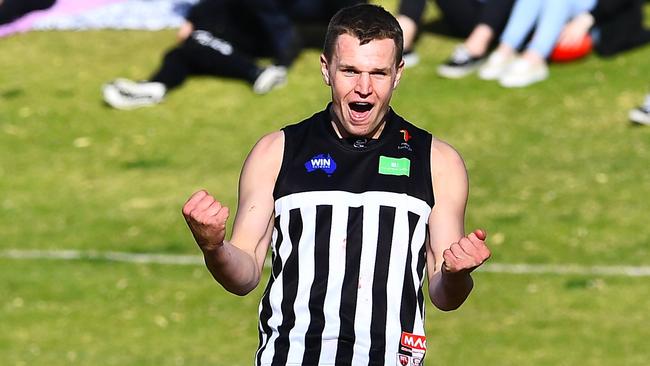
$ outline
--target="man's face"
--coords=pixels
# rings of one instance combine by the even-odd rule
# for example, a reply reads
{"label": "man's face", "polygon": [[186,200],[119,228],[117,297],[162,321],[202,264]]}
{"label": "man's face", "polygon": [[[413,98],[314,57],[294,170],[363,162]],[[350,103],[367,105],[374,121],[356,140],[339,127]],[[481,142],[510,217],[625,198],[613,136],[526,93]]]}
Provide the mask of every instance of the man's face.
{"label": "man's face", "polygon": [[326,60],[325,56],[321,55],[321,69],[325,83],[331,86],[334,117],[340,134],[344,137],[350,135],[374,138],[378,137],[385,116],[388,110],[393,91],[398,85],[403,68],[403,61],[399,66],[395,64],[396,47],[392,39],[373,40],[366,44],[360,45],[359,40],[347,34],[343,34],[338,37],[330,63]]}

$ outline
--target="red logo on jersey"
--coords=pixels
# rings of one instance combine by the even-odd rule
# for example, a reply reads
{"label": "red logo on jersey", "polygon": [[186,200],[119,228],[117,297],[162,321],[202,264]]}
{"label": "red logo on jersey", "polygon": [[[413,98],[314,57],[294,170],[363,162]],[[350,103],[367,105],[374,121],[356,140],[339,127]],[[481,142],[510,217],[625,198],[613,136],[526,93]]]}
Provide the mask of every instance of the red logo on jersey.
{"label": "red logo on jersey", "polygon": [[405,332],[402,332],[401,339],[401,345],[408,348],[418,350],[423,352],[426,351],[426,338],[427,337]]}
{"label": "red logo on jersey", "polygon": [[403,366],[405,366],[409,364],[409,357],[404,355],[399,355],[399,363]]}
{"label": "red logo on jersey", "polygon": [[407,130],[403,129],[399,131],[403,134],[403,138],[405,142],[407,142],[411,139],[411,135],[410,134]]}

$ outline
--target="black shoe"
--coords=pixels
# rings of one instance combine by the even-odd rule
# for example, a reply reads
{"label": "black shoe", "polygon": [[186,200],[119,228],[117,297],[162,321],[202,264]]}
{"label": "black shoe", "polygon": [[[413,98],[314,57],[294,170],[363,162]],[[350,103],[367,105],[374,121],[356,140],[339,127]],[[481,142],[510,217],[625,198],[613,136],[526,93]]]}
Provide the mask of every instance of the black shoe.
{"label": "black shoe", "polygon": [[475,57],[471,55],[465,46],[461,44],[457,46],[449,59],[443,64],[438,67],[437,72],[442,77],[455,79],[457,78],[461,78],[473,72],[479,68],[485,60],[485,56]]}

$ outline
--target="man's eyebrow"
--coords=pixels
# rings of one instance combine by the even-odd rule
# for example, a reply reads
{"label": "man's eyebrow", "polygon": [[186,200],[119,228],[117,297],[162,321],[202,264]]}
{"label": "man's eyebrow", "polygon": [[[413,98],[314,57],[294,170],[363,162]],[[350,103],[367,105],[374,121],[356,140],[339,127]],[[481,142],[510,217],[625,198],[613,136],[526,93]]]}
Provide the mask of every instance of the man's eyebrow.
{"label": "man's eyebrow", "polygon": [[[349,70],[364,71],[353,65],[345,64],[340,64],[338,69]],[[378,67],[367,71],[370,73],[385,72],[383,73],[389,72],[391,68],[390,67],[380,68],[382,67]]]}
{"label": "man's eyebrow", "polygon": [[347,64],[340,64],[339,67],[341,69],[357,69],[357,67],[353,65]]}

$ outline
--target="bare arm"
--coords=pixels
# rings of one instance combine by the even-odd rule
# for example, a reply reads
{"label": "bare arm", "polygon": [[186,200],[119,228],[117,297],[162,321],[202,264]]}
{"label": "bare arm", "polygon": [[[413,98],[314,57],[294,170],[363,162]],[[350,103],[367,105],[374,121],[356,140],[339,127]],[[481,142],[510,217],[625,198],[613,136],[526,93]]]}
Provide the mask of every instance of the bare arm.
{"label": "bare arm", "polygon": [[205,191],[196,192],[183,207],[183,214],[196,241],[203,253],[207,267],[217,282],[230,292],[240,295],[245,295],[254,289],[259,282],[267,251],[270,243],[273,225],[274,209],[273,190],[282,160],[284,137],[283,132],[275,132],[264,137],[257,143],[245,161],[240,178],[238,208],[233,227],[233,232],[230,241],[225,240],[226,222],[230,211]]}
{"label": "bare arm", "polygon": [[481,230],[476,230],[468,235],[464,235],[464,219],[468,193],[468,181],[465,166],[459,154],[449,145],[439,140],[433,140],[431,153],[432,177],[436,202],[429,219],[429,244],[427,254],[427,262],[429,277],[429,295],[434,305],[438,308],[445,311],[457,309],[468,297],[473,287],[473,281],[470,273],[490,257],[490,252],[484,242],[486,234]]}

